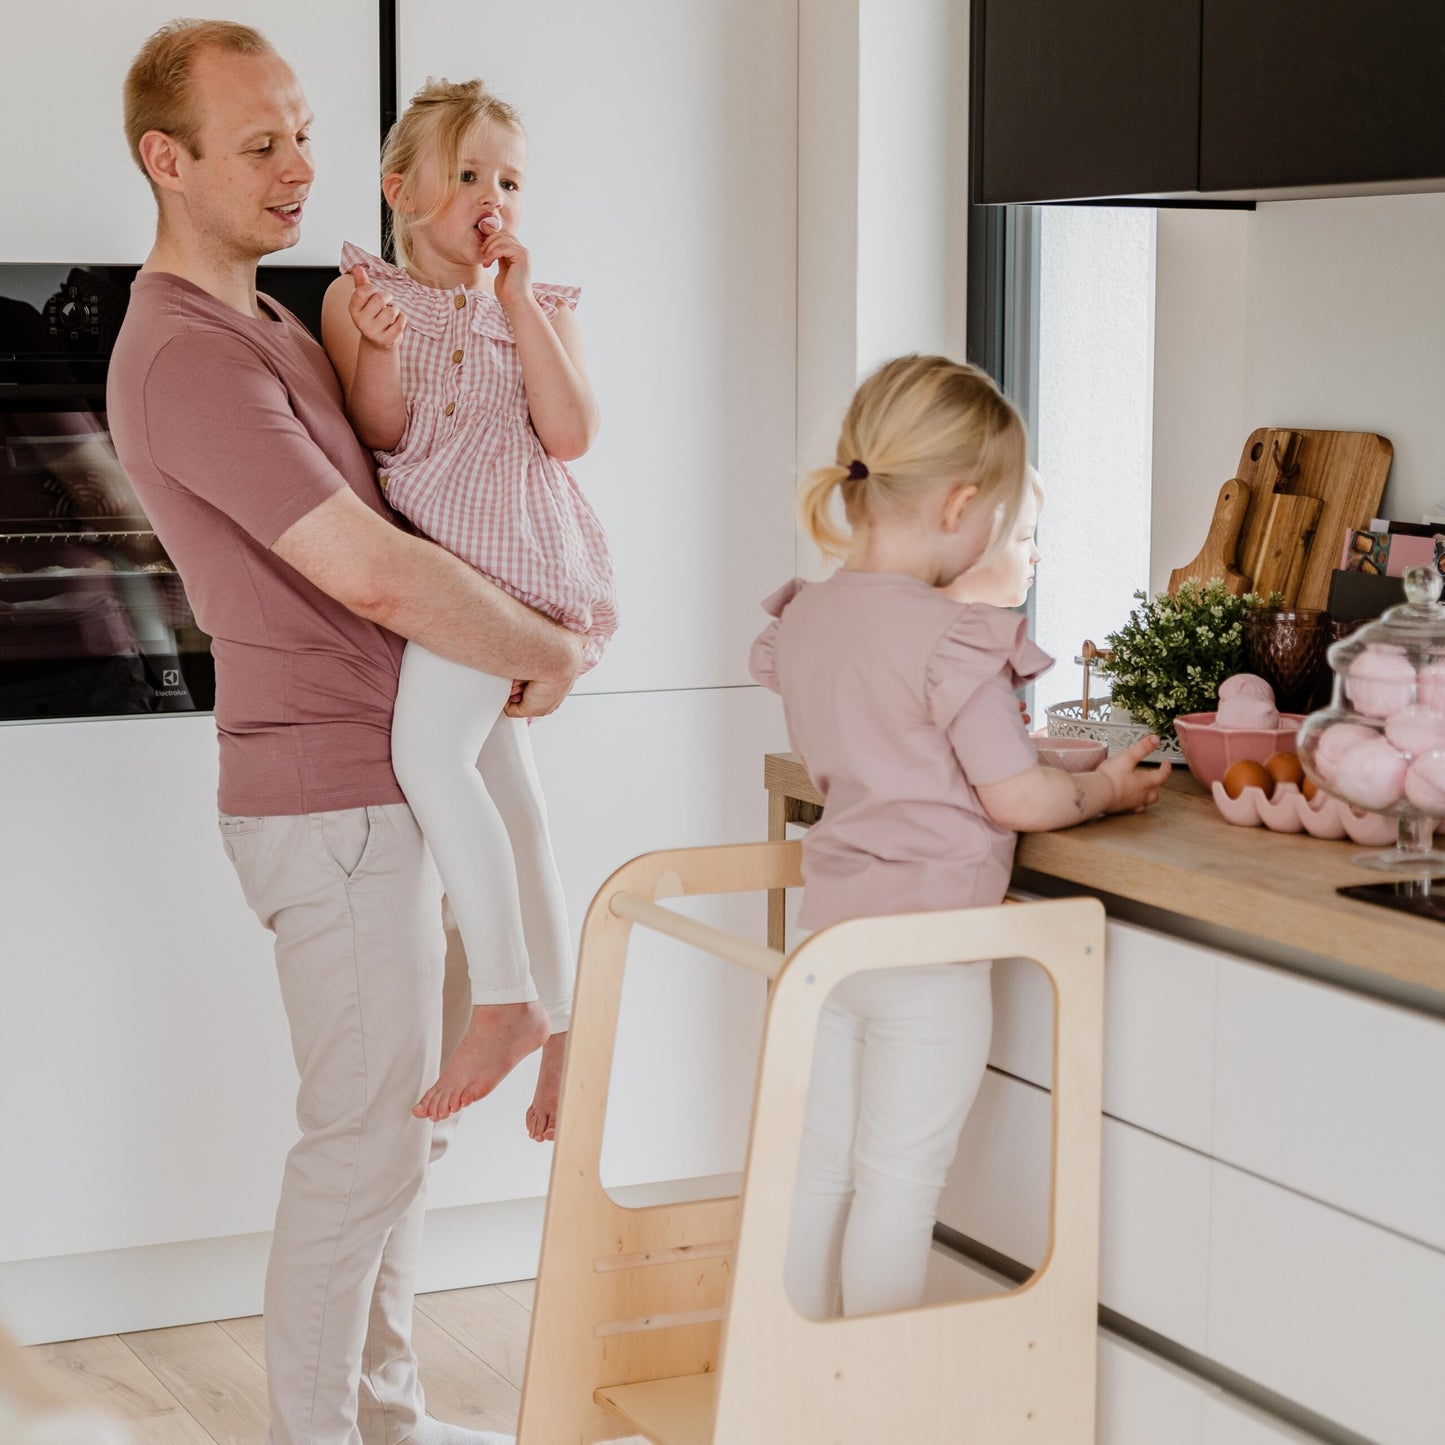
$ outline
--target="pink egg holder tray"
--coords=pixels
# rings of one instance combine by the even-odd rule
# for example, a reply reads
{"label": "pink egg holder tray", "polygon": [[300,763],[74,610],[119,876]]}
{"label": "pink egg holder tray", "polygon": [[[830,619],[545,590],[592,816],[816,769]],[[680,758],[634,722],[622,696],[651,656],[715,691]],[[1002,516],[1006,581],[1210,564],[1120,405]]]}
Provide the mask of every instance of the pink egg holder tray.
{"label": "pink egg holder tray", "polygon": [[1280,783],[1268,798],[1260,787],[1245,787],[1237,799],[1230,799],[1221,781],[1212,784],[1212,794],[1219,812],[1229,823],[1239,826],[1263,826],[1272,831],[1283,833],[1307,832],[1312,837],[1328,840],[1349,839],[1362,846],[1385,846],[1396,842],[1399,830],[1398,820],[1394,816],[1359,810],[1319,790],[1309,801],[1293,783]]}

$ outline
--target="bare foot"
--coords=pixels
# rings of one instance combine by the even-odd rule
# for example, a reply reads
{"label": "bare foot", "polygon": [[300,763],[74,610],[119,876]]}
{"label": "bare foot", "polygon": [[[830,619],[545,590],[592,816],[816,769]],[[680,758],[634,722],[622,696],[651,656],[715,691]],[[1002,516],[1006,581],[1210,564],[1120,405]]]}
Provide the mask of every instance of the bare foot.
{"label": "bare foot", "polygon": [[471,1023],[437,1080],[412,1110],[414,1116],[439,1121],[491,1093],[523,1058],[545,1044],[550,1025],[546,1011],[538,1000],[524,1003],[473,1006]]}
{"label": "bare foot", "polygon": [[554,1140],[567,1035],[566,1031],[551,1034],[543,1047],[538,1080],[533,1100],[526,1117],[527,1131],[534,1141],[542,1142]]}

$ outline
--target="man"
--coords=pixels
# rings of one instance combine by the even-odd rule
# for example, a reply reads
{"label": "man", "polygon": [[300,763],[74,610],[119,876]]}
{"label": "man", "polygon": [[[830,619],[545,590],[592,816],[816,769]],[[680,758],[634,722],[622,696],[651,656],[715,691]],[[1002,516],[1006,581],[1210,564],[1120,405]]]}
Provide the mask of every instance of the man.
{"label": "man", "polygon": [[[302,1134],[287,1160],[266,1283],[265,1312],[272,1445],[472,1445],[501,1440],[426,1417],[409,1336],[426,1164],[445,1146],[439,1130],[410,1112],[442,1061],[444,951],[438,881],[389,764],[389,731],[403,638],[478,669],[526,680],[512,715],[544,716],[564,699],[580,664],[577,638],[502,593],[440,548],[392,524],[369,460],[347,425],[338,384],[322,350],[288,314],[255,292],[258,258],[296,244],[313,171],[307,134],[312,119],[296,77],[259,33],[227,22],[175,22],[149,39],[125,80],[126,135],[159,205],[156,242],[137,280],[111,368],[107,410],[118,453],[157,531],[183,576],[199,622],[215,639],[222,837],[250,905],[271,931],[300,1080],[297,1113]],[[471,998],[458,969],[447,1022],[464,1028]]]}

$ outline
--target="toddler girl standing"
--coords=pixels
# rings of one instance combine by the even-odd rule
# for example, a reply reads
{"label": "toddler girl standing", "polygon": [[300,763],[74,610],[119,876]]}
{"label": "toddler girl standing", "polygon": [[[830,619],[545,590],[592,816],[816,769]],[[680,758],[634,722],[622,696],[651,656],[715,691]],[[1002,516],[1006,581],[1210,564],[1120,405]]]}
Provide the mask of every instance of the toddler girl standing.
{"label": "toddler girl standing", "polygon": [[[789,584],[764,604],[776,619],[753,645],[752,675],[782,695],[790,738],[827,805],[803,843],[803,926],[813,930],[850,917],[1000,903],[1009,881],[1016,830],[1047,830],[1152,803],[1166,774],[1136,771],[1158,739],[1147,739],[1085,776],[1041,768],[1020,716],[1015,689],[1051,664],[1026,636],[1024,618],[981,601],[956,602],[939,589],[966,582],[996,602],[1021,602],[1032,578],[1037,495],[1029,484],[1024,430],[1018,415],[983,373],[937,356],[890,361],[862,383],[846,417],[834,464],[811,475],[801,498],[802,523],[821,548],[844,559],[843,568],[818,585]],[[844,1314],[904,1309],[921,1303],[937,1200],[986,1064],[991,1030],[990,965],[986,962],[864,973],[845,980],[824,1005],[811,1082],[789,1249],[787,1285],[796,1308],[816,1319]],[[828,513],[840,491],[850,532],[839,533]]]}
{"label": "toddler girl standing", "polygon": [[[611,562],[602,528],[564,465],[589,448],[598,421],[573,310],[577,289],[532,284],[529,254],[517,239],[528,146],[517,113],[476,82],[428,81],[386,138],[381,167],[399,266],[392,266],[349,244],[323,310],[323,334],[360,440],[375,451],[387,500],[419,529],[517,598],[584,636],[584,666],[595,665],[617,625]],[[394,771],[432,851],[466,950],[474,1005],[469,1031],[413,1112],[439,1120],[488,1093],[529,1051],[543,1047],[542,1067],[527,1126],[534,1139],[552,1138],[571,995],[572,964],[568,924],[526,725],[504,711],[521,697],[514,681],[470,669],[407,644],[391,734]]]}

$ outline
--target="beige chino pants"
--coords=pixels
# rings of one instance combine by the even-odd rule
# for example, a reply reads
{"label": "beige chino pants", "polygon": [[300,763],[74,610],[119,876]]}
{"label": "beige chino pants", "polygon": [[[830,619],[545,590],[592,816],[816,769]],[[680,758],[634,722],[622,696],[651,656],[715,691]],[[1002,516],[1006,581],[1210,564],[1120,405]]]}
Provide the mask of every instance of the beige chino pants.
{"label": "beige chino pants", "polygon": [[302,1133],[286,1160],[265,1287],[265,1349],[271,1417],[268,1445],[400,1445],[414,1433],[425,1411],[410,1338],[415,1275],[423,1225],[426,1170],[444,1150],[455,1121],[436,1126],[409,1113],[470,1021],[470,989],[463,952],[443,934],[441,885],[410,809],[397,804],[297,816],[220,817],[221,836],[250,906],[275,937],[276,964],[299,1076],[296,1117]]}

